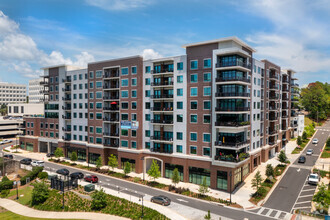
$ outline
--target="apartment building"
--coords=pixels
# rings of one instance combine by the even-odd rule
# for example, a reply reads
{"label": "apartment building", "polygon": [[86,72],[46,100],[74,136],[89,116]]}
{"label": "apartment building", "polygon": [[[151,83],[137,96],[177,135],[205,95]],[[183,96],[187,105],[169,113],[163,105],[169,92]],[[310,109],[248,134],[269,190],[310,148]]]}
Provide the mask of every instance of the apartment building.
{"label": "apartment building", "polygon": [[235,37],[220,39],[183,45],[186,51],[185,55],[149,60],[145,60],[140,56],[122,58],[89,63],[87,69],[74,68],[69,66],[56,66],[44,68],[45,76],[41,83],[44,87],[45,118],[25,117],[26,129],[25,136],[20,138],[21,144],[30,150],[44,152],[54,151],[56,147],[62,147],[67,158],[73,151],[77,152],[79,160],[94,163],[99,156],[106,165],[110,154],[115,154],[118,158],[120,168],[127,161],[133,165],[133,170],[138,173],[145,172],[149,169],[153,160],[157,161],[161,169],[161,175],[166,178],[170,178],[175,168],[179,170],[181,181],[200,184],[205,177],[210,188],[228,191],[232,191],[262,162],[266,161],[282,149],[293,134],[290,117],[292,113],[291,91],[294,85],[293,70],[281,71],[281,67],[266,60],[257,60],[252,57],[255,49]]}
{"label": "apartment building", "polygon": [[26,86],[22,84],[16,84],[12,83],[0,82],[0,105],[4,105],[3,104],[7,105],[10,103],[22,103],[26,102]]}
{"label": "apartment building", "polygon": [[29,80],[29,103],[39,103],[43,101],[43,92],[42,92],[44,87],[39,83],[42,81],[42,78],[37,78],[39,79],[35,79]]}

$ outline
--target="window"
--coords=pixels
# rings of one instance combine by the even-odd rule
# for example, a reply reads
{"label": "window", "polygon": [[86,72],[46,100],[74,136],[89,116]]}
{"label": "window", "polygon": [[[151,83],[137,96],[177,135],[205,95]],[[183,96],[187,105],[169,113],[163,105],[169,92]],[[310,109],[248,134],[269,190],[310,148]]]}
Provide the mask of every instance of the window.
{"label": "window", "polygon": [[181,132],[177,132],[176,135],[177,140],[183,140],[183,133]]}
{"label": "window", "polygon": [[132,90],[131,93],[132,93],[131,96],[132,98],[136,98],[137,96],[137,91],[136,90]]}
{"label": "window", "polygon": [[73,75],[73,80],[76,81],[77,79],[77,75]]}
{"label": "window", "polygon": [[136,86],[137,84],[137,78],[132,78],[131,80],[131,84],[132,86]]}
{"label": "window", "polygon": [[190,109],[193,110],[197,110],[198,105],[197,102],[198,101],[191,101],[190,104]]}
{"label": "window", "polygon": [[205,142],[210,143],[211,141],[211,134],[203,134],[203,142]]}
{"label": "window", "polygon": [[102,134],[102,127],[96,127],[96,133],[98,134]]}
{"label": "window", "polygon": [[196,74],[191,74],[190,78],[190,82],[193,83],[197,83],[198,81],[198,75]]}
{"label": "window", "polygon": [[198,92],[198,88],[194,87],[192,88],[190,88],[190,96],[194,97],[197,96]]}
{"label": "window", "polygon": [[94,78],[94,76],[93,71],[90,71],[89,74],[89,78]]}
{"label": "window", "polygon": [[197,115],[193,114],[194,115],[190,115],[190,122],[193,123],[197,123]]}
{"label": "window", "polygon": [[178,114],[177,117],[177,122],[183,122],[183,115],[182,114]]}
{"label": "window", "polygon": [[90,99],[94,99],[94,93],[92,91],[90,94],[89,92],[89,97]]}
{"label": "window", "polygon": [[150,114],[145,114],[145,119],[146,121],[150,121]]}
{"label": "window", "polygon": [[203,95],[206,96],[211,96],[211,87],[203,87]]}
{"label": "window", "polygon": [[137,72],[137,67],[135,66],[131,68],[131,70],[132,74],[136,74]]}
{"label": "window", "polygon": [[121,130],[121,135],[124,136],[128,136],[128,130],[124,129]]}
{"label": "window", "polygon": [[203,81],[206,82],[211,82],[211,73],[204,73],[203,76]]}
{"label": "window", "polygon": [[102,99],[102,92],[96,92],[96,99]]}
{"label": "window", "polygon": [[97,81],[96,84],[96,88],[102,88],[102,81]]}
{"label": "window", "polygon": [[197,69],[198,67],[198,61],[196,60],[192,60],[194,61],[190,61],[190,69],[193,70]]}
{"label": "window", "polygon": [[203,155],[206,156],[210,156],[210,148],[208,147],[204,147],[203,150]]}
{"label": "window", "polygon": [[132,121],[136,121],[137,119],[137,114],[133,113],[132,115],[131,113],[131,119]]}
{"label": "window", "polygon": [[177,76],[177,83],[183,83],[183,76],[181,75],[179,76]]}
{"label": "window", "polygon": [[182,149],[183,149],[182,145],[176,145],[176,149],[177,153],[182,153]]}
{"label": "window", "polygon": [[145,81],[145,85],[150,85],[150,81],[151,83],[150,78],[146,78]]}
{"label": "window", "polygon": [[121,68],[121,75],[128,75],[128,68],[127,67],[125,68]]}
{"label": "window", "polygon": [[94,86],[93,82],[90,82],[89,84],[89,88],[92,89],[94,88]]}
{"label": "window", "polygon": [[137,109],[137,103],[135,102],[131,102],[131,109]]}
{"label": "window", "polygon": [[150,102],[146,102],[145,105],[145,109],[150,109]]}
{"label": "window", "polygon": [[177,65],[177,70],[183,70],[183,62],[178,62]]}
{"label": "window", "polygon": [[190,135],[190,140],[193,141],[197,141],[197,133],[195,132],[191,132]]}
{"label": "window", "polygon": [[102,102],[97,102],[96,105],[96,109],[102,109]]}
{"label": "window", "polygon": [[150,90],[146,90],[145,93],[145,97],[150,97]]}
{"label": "window", "polygon": [[96,140],[97,145],[98,144],[102,144],[102,138],[97,137]]}
{"label": "window", "polygon": [[177,96],[183,96],[183,89],[177,89]]}
{"label": "window", "polygon": [[128,98],[128,91],[121,91],[121,97],[124,98]]}
{"label": "window", "polygon": [[122,102],[121,104],[121,108],[124,109],[128,109],[128,103],[126,102]]}
{"label": "window", "polygon": [[128,114],[121,114],[121,120],[128,120]]}
{"label": "window", "polygon": [[204,115],[203,118],[203,123],[207,124],[211,123],[211,116],[209,115]]}
{"label": "window", "polygon": [[121,147],[128,147],[128,141],[124,140],[122,140],[121,143]]}
{"label": "window", "polygon": [[95,127],[91,126],[89,128],[89,133],[94,133],[94,128]]}
{"label": "window", "polygon": [[128,86],[128,79],[122,79],[121,82],[121,86],[124,87]]}
{"label": "window", "polygon": [[203,104],[204,104],[203,107],[204,110],[210,110],[211,108],[211,101],[204,101]]}
{"label": "window", "polygon": [[197,154],[197,147],[195,146],[190,146],[190,154]]}
{"label": "window", "polygon": [[211,59],[204,59],[204,68],[211,68]]}
{"label": "window", "polygon": [[102,78],[102,71],[96,71],[95,76],[97,78]]}
{"label": "window", "polygon": [[177,102],[177,109],[183,109],[183,102]]}
{"label": "window", "polygon": [[96,119],[100,120],[101,118],[102,120],[102,113],[96,113]]}
{"label": "window", "polygon": [[152,72],[151,71],[151,70],[150,66],[146,66],[145,68],[145,72],[148,73]]}
{"label": "window", "polygon": [[145,135],[146,137],[150,137],[150,130],[145,130]]}
{"label": "window", "polygon": [[133,141],[131,143],[131,148],[136,148],[136,143],[137,142]]}

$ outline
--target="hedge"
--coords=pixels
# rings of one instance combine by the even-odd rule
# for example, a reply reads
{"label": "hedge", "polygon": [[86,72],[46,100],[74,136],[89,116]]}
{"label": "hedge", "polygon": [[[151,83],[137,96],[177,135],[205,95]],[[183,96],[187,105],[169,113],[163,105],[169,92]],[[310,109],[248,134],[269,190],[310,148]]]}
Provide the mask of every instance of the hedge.
{"label": "hedge", "polygon": [[43,168],[44,167],[33,167],[32,171],[30,171],[27,175],[23,176],[20,180],[21,181],[21,185],[25,185],[26,183],[27,178],[30,178],[30,182],[31,181],[37,177],[40,172],[42,172]]}

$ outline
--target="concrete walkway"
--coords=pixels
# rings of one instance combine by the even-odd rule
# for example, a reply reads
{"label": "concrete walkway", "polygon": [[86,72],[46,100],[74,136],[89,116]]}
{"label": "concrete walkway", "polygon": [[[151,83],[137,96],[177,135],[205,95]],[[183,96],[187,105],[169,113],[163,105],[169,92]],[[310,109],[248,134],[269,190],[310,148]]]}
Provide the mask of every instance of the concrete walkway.
{"label": "concrete walkway", "polygon": [[120,217],[106,214],[97,213],[83,212],[62,212],[46,211],[42,211],[36,210],[20,204],[19,203],[12,200],[6,199],[0,199],[0,206],[14,213],[24,216],[35,218],[40,218],[61,219],[81,219],[102,220],[109,220],[107,219],[116,220],[124,220],[129,218]]}

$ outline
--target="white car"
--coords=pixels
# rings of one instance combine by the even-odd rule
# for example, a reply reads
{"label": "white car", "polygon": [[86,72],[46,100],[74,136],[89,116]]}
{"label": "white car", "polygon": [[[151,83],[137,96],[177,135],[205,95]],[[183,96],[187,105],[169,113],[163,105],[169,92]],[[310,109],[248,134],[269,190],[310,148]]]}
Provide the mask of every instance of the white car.
{"label": "white car", "polygon": [[312,155],[313,153],[313,149],[309,149],[306,151],[306,155]]}
{"label": "white car", "polygon": [[319,181],[320,178],[319,178],[318,174],[313,173],[315,174],[310,174],[308,178],[308,184],[310,184],[317,185]]}
{"label": "white car", "polygon": [[2,143],[4,144],[12,142],[12,140],[3,140]]}
{"label": "white car", "polygon": [[32,166],[37,167],[44,167],[44,161],[33,161],[31,164]]}
{"label": "white car", "polygon": [[318,144],[318,139],[316,138],[314,138],[312,142],[312,144]]}

